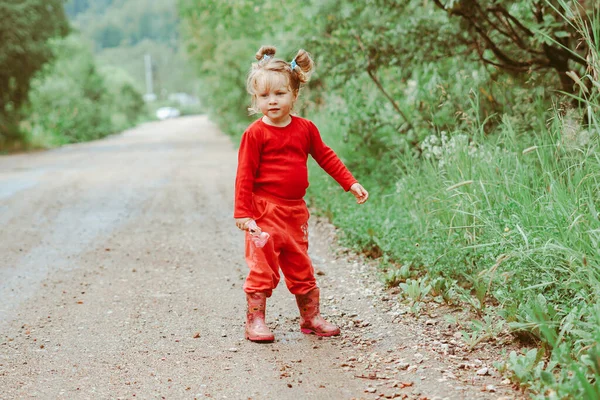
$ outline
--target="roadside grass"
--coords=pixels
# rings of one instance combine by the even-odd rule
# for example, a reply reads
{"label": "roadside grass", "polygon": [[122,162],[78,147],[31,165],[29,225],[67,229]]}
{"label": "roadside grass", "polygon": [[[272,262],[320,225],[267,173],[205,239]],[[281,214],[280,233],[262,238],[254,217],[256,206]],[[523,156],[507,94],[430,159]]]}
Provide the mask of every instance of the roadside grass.
{"label": "roadside grass", "polygon": [[[572,109],[564,116],[557,109],[546,131],[533,134],[516,131],[509,117],[504,117],[496,135],[484,135],[478,127],[475,132],[443,134],[432,142],[428,160],[418,164],[408,161],[396,169],[397,180],[383,186],[370,177],[391,166],[388,161],[359,178],[371,193],[371,200],[362,207],[353,207],[334,182],[317,168],[312,168],[309,197],[343,232],[343,241],[357,250],[380,259],[383,275],[390,285],[400,285],[406,298],[415,305],[426,296],[439,296],[443,301],[468,307],[483,318],[492,314],[503,319],[516,337],[527,337],[539,345],[534,354],[512,354],[500,369],[539,398],[585,398],[585,393],[600,393],[600,255],[598,251],[600,239],[600,157],[597,153],[599,125],[580,127]],[[323,131],[335,128],[335,124],[324,122]]]}

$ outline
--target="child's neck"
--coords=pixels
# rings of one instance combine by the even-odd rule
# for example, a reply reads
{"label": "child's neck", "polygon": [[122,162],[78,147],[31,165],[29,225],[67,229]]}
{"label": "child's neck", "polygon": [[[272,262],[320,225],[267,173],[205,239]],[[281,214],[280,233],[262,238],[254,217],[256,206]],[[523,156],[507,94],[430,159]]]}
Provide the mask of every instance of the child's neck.
{"label": "child's neck", "polygon": [[266,124],[271,126],[280,127],[284,127],[290,124],[292,120],[292,119],[291,115],[288,115],[287,118],[282,119],[281,121],[276,121],[278,122],[273,121],[265,115],[265,116],[262,117],[262,121]]}

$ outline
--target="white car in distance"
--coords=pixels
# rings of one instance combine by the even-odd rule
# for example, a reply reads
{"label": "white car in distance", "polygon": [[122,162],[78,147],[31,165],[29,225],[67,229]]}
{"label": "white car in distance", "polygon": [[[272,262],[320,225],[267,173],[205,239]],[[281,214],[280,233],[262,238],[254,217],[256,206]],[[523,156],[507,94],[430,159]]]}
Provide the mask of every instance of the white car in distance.
{"label": "white car in distance", "polygon": [[165,120],[171,118],[175,118],[180,116],[180,112],[177,108],[171,107],[162,107],[156,110],[156,117],[160,120]]}

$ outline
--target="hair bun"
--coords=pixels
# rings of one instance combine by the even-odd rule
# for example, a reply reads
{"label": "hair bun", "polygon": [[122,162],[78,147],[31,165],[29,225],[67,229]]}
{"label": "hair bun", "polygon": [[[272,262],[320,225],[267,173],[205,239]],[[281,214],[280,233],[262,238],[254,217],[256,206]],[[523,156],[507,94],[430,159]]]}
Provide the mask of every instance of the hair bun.
{"label": "hair bun", "polygon": [[255,57],[258,61],[262,60],[265,55],[272,57],[276,54],[276,47],[272,46],[262,46],[258,51],[255,56]]}
{"label": "hair bun", "polygon": [[306,83],[310,78],[310,76],[314,69],[314,62],[311,56],[308,52],[301,48],[297,53],[294,59],[296,63],[299,68],[293,70],[297,75],[301,83]]}

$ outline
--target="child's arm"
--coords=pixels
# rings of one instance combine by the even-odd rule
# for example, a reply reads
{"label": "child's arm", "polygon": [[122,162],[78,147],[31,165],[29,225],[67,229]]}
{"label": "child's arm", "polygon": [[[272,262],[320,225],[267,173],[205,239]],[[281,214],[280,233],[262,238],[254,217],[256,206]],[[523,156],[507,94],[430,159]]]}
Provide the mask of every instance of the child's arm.
{"label": "child's arm", "polygon": [[242,135],[240,146],[238,153],[238,164],[235,183],[234,216],[237,226],[242,229],[238,224],[238,220],[248,220],[253,215],[252,196],[254,181],[260,158],[260,141],[256,137],[256,132],[248,130]]}
{"label": "child's arm", "polygon": [[254,244],[257,248],[261,248],[265,246],[267,242],[270,237],[269,233],[263,231],[256,223],[253,219],[249,218],[237,218],[235,219],[237,227],[242,230],[247,230],[250,234],[251,239]]}
{"label": "child's arm", "polygon": [[241,230],[248,230],[250,233],[255,234],[259,234],[263,233],[261,228],[260,228],[252,218],[236,218],[235,221],[237,227]]}
{"label": "child's arm", "polygon": [[350,188],[350,192],[356,197],[357,201],[358,204],[362,204],[366,202],[369,196],[369,194],[359,182],[353,184]]}
{"label": "child's arm", "polygon": [[331,148],[326,145],[323,141],[318,130],[315,125],[311,123],[311,148],[310,153],[318,164],[346,190],[351,192],[356,198],[358,204],[362,204],[367,201],[369,194],[359,182],[355,179],[351,173]]}

